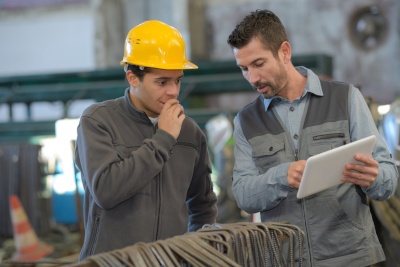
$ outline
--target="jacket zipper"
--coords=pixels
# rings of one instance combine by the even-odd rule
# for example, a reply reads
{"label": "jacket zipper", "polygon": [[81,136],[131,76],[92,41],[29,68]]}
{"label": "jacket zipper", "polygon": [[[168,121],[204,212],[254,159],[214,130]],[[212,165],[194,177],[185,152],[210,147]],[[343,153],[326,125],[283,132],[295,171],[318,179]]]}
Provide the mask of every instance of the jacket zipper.
{"label": "jacket zipper", "polygon": [[[160,222],[161,203],[161,184],[160,186],[161,181],[160,174],[158,174],[156,180],[156,189],[157,193],[156,195],[157,199],[156,203],[157,203],[156,223],[155,240],[159,240]],[[158,128],[158,123],[153,126],[153,135],[155,134]]]}
{"label": "jacket zipper", "polygon": [[313,137],[313,140],[321,140],[335,138],[341,138],[345,137],[345,134],[343,133],[330,133],[332,134],[318,135]]}
{"label": "jacket zipper", "polygon": [[295,161],[298,161],[298,149],[295,149]]}
{"label": "jacket zipper", "polygon": [[158,240],[159,238],[160,225],[161,203],[162,202],[161,199],[161,175],[159,174],[157,178],[157,184],[156,182],[157,188],[157,212],[156,216],[157,220],[156,227],[156,233],[155,240]]}
{"label": "jacket zipper", "polygon": [[98,231],[99,223],[100,219],[99,216],[96,216],[95,218],[94,227],[91,240],[90,239],[89,247],[89,251],[88,255],[93,255],[94,247],[94,246],[96,242]]}

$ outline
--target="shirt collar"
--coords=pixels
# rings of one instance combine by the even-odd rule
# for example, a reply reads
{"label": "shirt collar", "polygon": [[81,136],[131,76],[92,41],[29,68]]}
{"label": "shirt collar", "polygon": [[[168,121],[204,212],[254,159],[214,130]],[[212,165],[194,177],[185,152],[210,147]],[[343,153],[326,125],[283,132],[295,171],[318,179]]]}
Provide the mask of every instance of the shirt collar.
{"label": "shirt collar", "polygon": [[[303,98],[307,93],[311,93],[315,95],[322,96],[323,96],[323,94],[319,78],[318,77],[313,71],[302,66],[298,66],[300,67],[296,67],[296,70],[305,77],[307,77],[307,81],[302,95],[301,98]],[[264,102],[265,110],[266,112],[271,102],[276,101],[280,101],[281,97],[274,97],[270,98],[264,98]]]}

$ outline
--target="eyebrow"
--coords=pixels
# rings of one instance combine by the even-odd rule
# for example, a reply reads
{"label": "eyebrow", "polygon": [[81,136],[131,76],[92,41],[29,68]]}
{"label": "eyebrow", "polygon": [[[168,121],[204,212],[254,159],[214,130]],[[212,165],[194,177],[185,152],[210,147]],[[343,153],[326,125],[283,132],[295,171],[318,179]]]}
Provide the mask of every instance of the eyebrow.
{"label": "eyebrow", "polygon": [[[175,78],[171,77],[167,76],[168,77],[156,77],[155,80],[172,80]],[[180,75],[182,76],[177,77],[177,79],[181,79],[185,76],[184,75]]]}
{"label": "eyebrow", "polygon": [[[251,65],[256,64],[257,61],[261,60],[266,61],[264,58],[258,58],[256,59],[249,63],[251,64],[248,65]],[[242,67],[244,67],[242,65],[238,64],[237,66],[241,68]]]}

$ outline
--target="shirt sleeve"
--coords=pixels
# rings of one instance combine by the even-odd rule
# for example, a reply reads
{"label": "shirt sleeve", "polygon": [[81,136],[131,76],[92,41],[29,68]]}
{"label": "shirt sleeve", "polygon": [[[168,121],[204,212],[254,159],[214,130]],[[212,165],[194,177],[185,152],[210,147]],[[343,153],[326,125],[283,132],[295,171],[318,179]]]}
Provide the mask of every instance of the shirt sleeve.
{"label": "shirt sleeve", "polygon": [[350,88],[350,129],[351,141],[355,141],[374,134],[377,138],[373,153],[373,157],[379,164],[378,176],[375,182],[370,187],[362,189],[367,196],[374,200],[382,201],[387,199],[394,194],[397,186],[398,174],[397,168],[393,159],[373,120],[372,115],[366,103],[364,98],[359,90],[352,85]]}
{"label": "shirt sleeve", "polygon": [[281,200],[287,197],[287,193],[291,190],[294,190],[287,184],[287,173],[290,163],[285,163],[269,169],[266,173],[260,174],[253,160],[252,153],[252,148],[246,139],[243,132],[237,115],[234,119],[234,132],[235,148],[234,153],[235,157],[235,161],[233,173],[233,179],[232,190],[239,207],[243,210],[249,213],[254,213],[273,208],[278,205]]}

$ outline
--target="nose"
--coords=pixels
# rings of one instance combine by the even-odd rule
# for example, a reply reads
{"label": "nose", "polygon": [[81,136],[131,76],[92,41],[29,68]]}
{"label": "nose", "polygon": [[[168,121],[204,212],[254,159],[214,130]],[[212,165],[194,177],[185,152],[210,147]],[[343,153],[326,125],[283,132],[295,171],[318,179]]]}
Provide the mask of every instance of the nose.
{"label": "nose", "polygon": [[248,80],[250,84],[254,84],[258,82],[260,79],[260,77],[258,71],[255,69],[251,69],[249,68],[247,73],[246,75],[246,79]]}
{"label": "nose", "polygon": [[180,84],[181,83],[177,84],[174,83],[169,86],[168,87],[166,91],[166,93],[167,95],[175,98],[178,97],[180,89]]}

